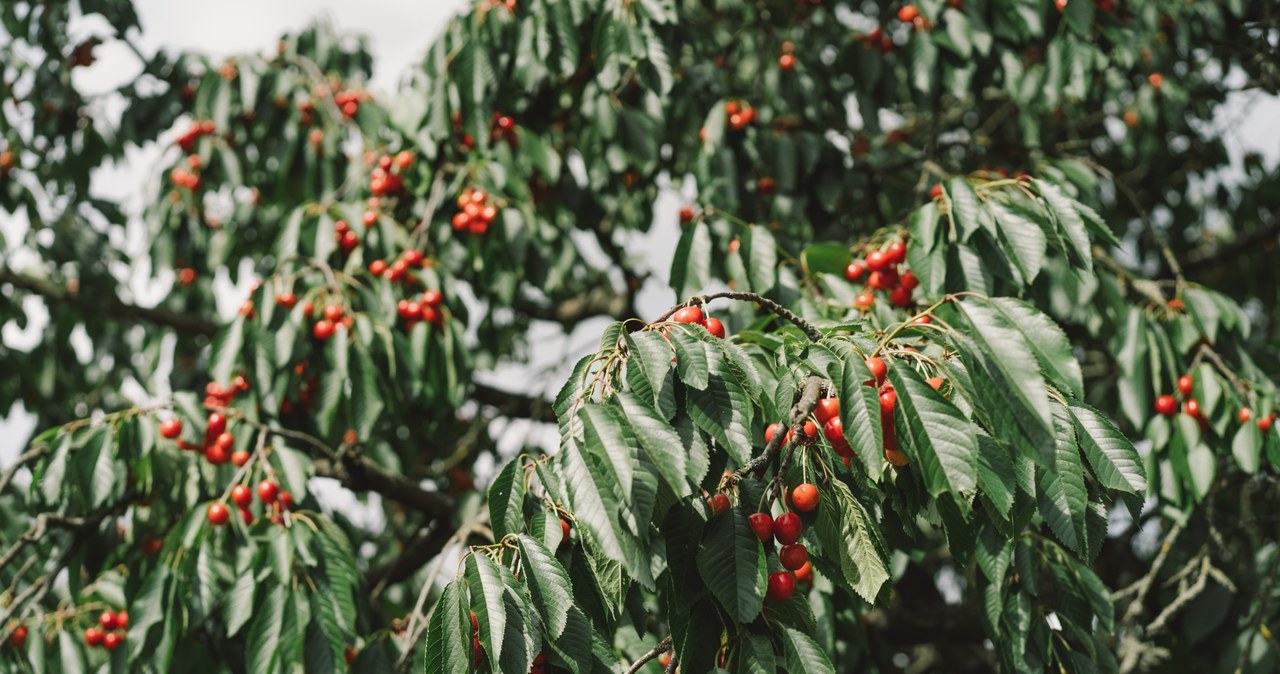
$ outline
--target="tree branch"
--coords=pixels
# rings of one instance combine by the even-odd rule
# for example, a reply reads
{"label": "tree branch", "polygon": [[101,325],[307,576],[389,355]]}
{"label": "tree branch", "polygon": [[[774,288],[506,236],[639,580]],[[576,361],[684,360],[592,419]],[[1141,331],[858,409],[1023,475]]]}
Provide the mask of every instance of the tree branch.
{"label": "tree branch", "polygon": [[182,313],[159,309],[142,307],[125,302],[111,292],[105,298],[85,297],[51,281],[15,272],[5,268],[0,268],[0,284],[9,284],[21,290],[43,297],[47,302],[59,304],[70,304],[95,313],[100,313],[119,320],[145,322],[174,329],[184,333],[211,336],[217,332],[219,325],[198,315]]}
{"label": "tree branch", "polygon": [[1222,264],[1238,264],[1237,258],[1243,254],[1260,249],[1260,245],[1280,235],[1280,219],[1277,219],[1243,236],[1228,244],[1211,251],[1205,252],[1198,255],[1191,254],[1185,267],[1186,273],[1196,273],[1210,270]]}
{"label": "tree branch", "polygon": [[535,319],[558,323],[563,327],[569,328],[588,318],[604,315],[618,319],[627,318],[631,302],[627,295],[617,292],[606,282],[592,287],[580,295],[559,301],[553,301],[546,306],[534,300],[518,295],[513,299],[513,308]]}
{"label": "tree branch", "polygon": [[477,383],[474,387],[471,398],[481,404],[496,407],[503,416],[525,418],[536,421],[547,421],[554,420],[555,416],[551,403],[540,397],[528,396]]}
{"label": "tree branch", "polygon": [[692,297],[688,301],[674,306],[651,324],[667,321],[680,309],[685,307],[704,304],[716,299],[729,299],[754,302],[762,306],[778,316],[792,323],[801,329],[811,341],[818,342],[824,337],[819,330],[799,316],[776,302],[755,293],[727,291]]}
{"label": "tree branch", "polygon": [[672,640],[669,635],[661,640],[649,651],[644,654],[629,667],[624,674],[635,674],[639,671],[641,667],[662,654],[672,649]]}

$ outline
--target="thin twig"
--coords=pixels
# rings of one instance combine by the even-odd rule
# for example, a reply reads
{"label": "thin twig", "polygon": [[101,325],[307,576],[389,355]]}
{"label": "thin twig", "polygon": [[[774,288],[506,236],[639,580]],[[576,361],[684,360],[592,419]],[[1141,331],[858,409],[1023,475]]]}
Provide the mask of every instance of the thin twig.
{"label": "thin twig", "polygon": [[727,291],[701,296],[696,296],[683,303],[676,305],[650,324],[659,323],[669,320],[678,310],[690,306],[701,305],[716,299],[729,299],[753,302],[759,304],[773,313],[799,327],[811,341],[817,342],[823,338],[823,334],[815,327],[797,315],[776,302],[755,293],[745,292]]}
{"label": "thin twig", "polygon": [[659,657],[664,653],[672,650],[672,638],[668,635],[658,642],[652,649],[641,656],[626,670],[624,674],[635,674],[648,662]]}

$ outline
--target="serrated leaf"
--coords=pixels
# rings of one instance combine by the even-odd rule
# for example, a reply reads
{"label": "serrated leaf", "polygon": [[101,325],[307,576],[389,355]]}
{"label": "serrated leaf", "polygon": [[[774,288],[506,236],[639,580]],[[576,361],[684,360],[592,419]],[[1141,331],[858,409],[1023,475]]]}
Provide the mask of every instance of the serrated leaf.
{"label": "serrated leaf", "polygon": [[659,331],[639,331],[625,336],[629,356],[627,366],[641,368],[653,394],[653,409],[659,411],[668,420],[675,415],[676,409],[672,383],[669,374],[674,365],[672,361],[674,354],[672,344]]}
{"label": "serrated leaf", "polygon": [[777,253],[777,246],[774,238],[767,228],[757,225],[749,228],[750,234],[748,244],[749,248],[747,256],[748,266],[748,276],[753,291],[760,294],[767,294],[774,286],[776,281]]}
{"label": "serrated leaf", "polygon": [[874,603],[880,589],[889,578],[885,545],[873,519],[844,483],[839,481],[831,481],[823,498],[819,498],[818,517],[814,527],[825,554],[838,563],[846,584],[867,602]]}
{"label": "serrated leaf", "polygon": [[445,587],[432,612],[427,633],[426,654],[426,671],[431,672],[459,672],[472,671],[473,660],[469,611],[463,582],[455,580]]}
{"label": "serrated leaf", "polygon": [[1079,363],[1073,354],[1070,342],[1065,334],[1053,320],[1027,303],[1013,298],[991,298],[991,305],[1003,314],[1008,323],[1019,330],[1042,368],[1054,384],[1064,388],[1076,398],[1083,398],[1083,381]]}
{"label": "serrated leaf", "polygon": [[938,496],[949,491],[961,497],[956,503],[967,503],[967,496],[972,496],[977,486],[978,447],[974,427],[955,406],[927,383],[912,368],[901,366],[890,368],[889,375],[897,393],[897,408],[895,414],[901,422],[898,427],[907,432],[899,436],[904,449],[919,465],[929,494]]}
{"label": "serrated leaf", "polygon": [[1066,241],[1070,244],[1067,249],[1075,266],[1091,271],[1093,266],[1090,242],[1084,221],[1075,206],[1076,202],[1068,196],[1058,186],[1036,178],[1033,182],[1044,199],[1063,233]]}
{"label": "serrated leaf", "polygon": [[1096,410],[1083,403],[1072,401],[1070,406],[1079,442],[1082,449],[1100,483],[1105,487],[1138,494],[1145,493],[1147,486],[1144,464],[1135,447],[1112,422]]}
{"label": "serrated leaf", "polygon": [[[751,431],[754,408],[750,399],[734,378],[717,374],[711,378],[705,390],[687,390],[687,411],[690,418],[697,427],[711,436],[738,466],[744,465],[750,460],[752,451]],[[715,366],[721,365],[717,356]]]}
{"label": "serrated leaf", "polygon": [[670,424],[658,416],[654,410],[637,396],[629,392],[620,392],[615,397],[623,412],[623,417],[633,430],[642,451],[646,453],[659,474],[677,496],[684,497],[692,493],[692,488],[687,478],[686,451],[680,437]]}
{"label": "serrated leaf", "polygon": [[1043,469],[1038,481],[1039,511],[1052,532],[1064,545],[1080,554],[1085,553],[1085,512],[1087,496],[1084,483],[1084,473],[1071,416],[1064,407],[1054,405],[1054,415],[1056,444],[1053,464]]}
{"label": "serrated leaf", "polygon": [[1044,265],[1047,243],[1047,238],[1041,227],[1027,220],[994,200],[989,200],[986,204],[989,213],[993,216],[998,227],[1001,242],[1028,285],[1035,281]]}
{"label": "serrated leaf", "polygon": [[244,317],[238,317],[215,335],[211,349],[210,364],[210,375],[213,381],[225,384],[230,382],[232,371],[242,352],[244,335]]}
{"label": "serrated leaf", "polygon": [[997,508],[1001,515],[1008,516],[1015,500],[1014,493],[1016,482],[1014,463],[1007,449],[985,434],[979,434],[977,438],[978,444],[977,483],[979,488]]}
{"label": "serrated leaf", "polygon": [[1255,474],[1260,466],[1262,439],[1261,434],[1255,423],[1242,423],[1234,435],[1232,443],[1232,453],[1237,463],[1244,472],[1251,475]]}
{"label": "serrated leaf", "polygon": [[760,612],[763,606],[766,582],[766,565],[763,549],[748,523],[746,514],[741,508],[735,507],[712,518],[704,532],[696,557],[697,566],[703,580],[719,602],[734,620],[741,623],[751,622]]}
{"label": "serrated leaf", "polygon": [[840,413],[844,437],[866,467],[868,475],[873,481],[879,481],[883,470],[883,430],[880,420],[879,394],[874,387],[866,386],[865,382],[873,380],[862,355],[846,343],[832,343],[832,348],[841,359],[840,368]]}
{"label": "serrated leaf", "polygon": [[689,387],[699,390],[705,390],[710,379],[711,360],[717,356],[707,352],[711,347],[690,331],[694,329],[703,329],[699,327],[690,328],[683,326],[671,328],[668,335],[675,347],[677,372],[682,382]]}
{"label": "serrated leaf", "polygon": [[523,527],[523,504],[525,493],[524,471],[520,461],[511,461],[503,468],[490,486],[488,493],[488,505],[490,513],[490,521],[495,540],[500,540],[509,534],[519,533]]}
{"label": "serrated leaf", "polygon": [[670,276],[670,285],[676,292],[678,297],[689,297],[706,286],[711,269],[712,241],[709,227],[705,221],[700,221],[684,227],[673,258]]}
{"label": "serrated leaf", "polygon": [[803,672],[807,674],[835,674],[835,669],[824,650],[809,635],[790,627],[783,627],[777,631],[778,638],[782,645],[782,652],[785,664],[784,671],[791,672]]}
{"label": "serrated leaf", "polygon": [[256,587],[255,573],[247,572],[240,575],[225,604],[223,613],[227,636],[232,637],[238,633],[241,627],[245,625],[253,614],[254,605],[253,601]]}
{"label": "serrated leaf", "polygon": [[551,552],[540,541],[526,535],[521,535],[518,540],[532,600],[540,609],[543,622],[548,629],[547,636],[557,640],[565,631],[569,618],[569,612],[573,605],[573,590],[568,574]]}
{"label": "serrated leaf", "polygon": [[506,629],[507,614],[503,596],[505,588],[501,578],[501,571],[493,560],[486,554],[474,552],[466,557],[465,576],[470,593],[470,609],[475,614],[479,627],[479,637],[484,648],[486,658],[491,663],[497,662],[501,659]]}
{"label": "serrated leaf", "polygon": [[281,663],[279,659],[280,641],[286,595],[285,585],[273,584],[272,588],[261,596],[253,622],[248,633],[246,648],[246,663],[248,671],[259,672],[274,672]]}

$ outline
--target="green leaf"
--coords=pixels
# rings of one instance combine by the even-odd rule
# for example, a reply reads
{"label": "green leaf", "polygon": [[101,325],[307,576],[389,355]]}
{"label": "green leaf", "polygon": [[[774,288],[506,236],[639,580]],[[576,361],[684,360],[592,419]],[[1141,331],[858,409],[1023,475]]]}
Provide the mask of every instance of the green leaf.
{"label": "green leaf", "polygon": [[353,420],[359,437],[365,438],[370,436],[385,406],[383,396],[378,387],[378,371],[367,348],[358,345],[354,350],[356,356],[353,363],[352,386],[351,396],[353,407]]}
{"label": "green leaf", "polygon": [[225,604],[223,613],[227,636],[232,637],[248,622],[253,613],[256,582],[255,575],[250,569],[239,576]]}
{"label": "green leaf", "polygon": [[[687,390],[687,411],[690,418],[697,427],[711,436],[739,467],[750,461],[752,449],[751,432],[754,407],[746,393],[732,376],[726,377],[721,373],[712,377],[705,390]],[[720,366],[721,362],[717,354],[712,368]]]}
{"label": "green leaf", "polygon": [[823,649],[809,635],[790,627],[783,627],[776,632],[782,647],[782,652],[785,664],[783,670],[789,672],[802,672],[806,674],[835,674],[834,666]]}
{"label": "green leaf", "polygon": [[1236,432],[1232,442],[1232,453],[1237,463],[1244,472],[1251,475],[1255,474],[1259,470],[1262,441],[1262,437],[1255,423],[1250,422],[1241,424]]}
{"label": "green leaf", "polygon": [[948,180],[946,193],[950,206],[947,212],[952,228],[957,233],[959,241],[967,241],[972,234],[981,226],[979,222],[980,216],[979,199],[964,177],[960,176]]}
{"label": "green leaf", "polygon": [[840,408],[841,422],[845,438],[858,455],[872,480],[878,481],[883,471],[883,430],[880,420],[879,394],[875,388],[864,384],[873,378],[865,363],[865,358],[848,343],[834,342],[830,345],[841,358],[840,387]]}
{"label": "green leaf", "polygon": [[283,664],[278,658],[286,592],[285,585],[275,584],[268,592],[262,595],[252,624],[248,633],[246,649],[246,663],[248,671],[268,673],[276,671],[279,665]]}
{"label": "green leaf", "polygon": [[818,515],[814,528],[825,554],[838,561],[842,575],[850,588],[869,603],[874,603],[880,589],[889,578],[885,546],[874,520],[843,482],[833,481],[828,484],[826,495],[819,500]]}
{"label": "green leaf", "polygon": [[998,226],[1000,240],[1028,286],[1038,277],[1045,260],[1047,241],[1044,231],[1037,225],[1027,220],[994,200],[989,200],[986,204],[988,212],[993,216]]}
{"label": "green leaf", "polygon": [[849,249],[846,245],[832,243],[815,243],[804,249],[801,254],[801,262],[807,275],[826,274],[841,276],[851,260]]}
{"label": "green leaf", "polygon": [[95,433],[94,438],[80,451],[93,458],[89,483],[90,504],[95,508],[103,506],[112,495],[120,481],[115,471],[115,427],[108,426]]}
{"label": "green leaf", "polygon": [[651,406],[669,420],[676,412],[672,381],[668,375],[674,366],[672,360],[674,355],[672,343],[658,331],[641,331],[627,334],[625,338],[629,355],[627,367],[640,367],[652,391],[654,404]]}
{"label": "green leaf", "polygon": [[426,672],[466,672],[472,670],[473,656],[471,629],[465,586],[462,582],[455,580],[445,587],[432,611],[427,633],[426,654]]}
{"label": "green leaf", "polygon": [[662,478],[677,496],[686,497],[692,493],[692,487],[687,477],[686,450],[680,437],[672,426],[656,414],[653,409],[638,397],[629,392],[620,392],[615,397],[622,410],[622,416],[633,430],[642,451],[646,453]]}
{"label": "green leaf", "polygon": [[1063,388],[1077,399],[1083,397],[1083,382],[1079,363],[1073,354],[1070,342],[1065,334],[1053,320],[1027,303],[1013,298],[992,298],[989,303],[1002,314],[1008,323],[1019,330],[1039,363],[1043,372],[1048,375],[1054,384]]}
{"label": "green leaf", "polygon": [[737,674],[776,674],[777,666],[774,648],[771,642],[767,637],[747,632],[743,633],[739,645],[738,666],[736,670]]}
{"label": "green leaf", "polygon": [[749,263],[748,268],[748,276],[752,290],[760,294],[767,294],[774,286],[776,281],[777,253],[777,246],[773,236],[766,227],[757,225],[749,228],[749,233],[747,259]]}
{"label": "green leaf", "polygon": [[1085,553],[1085,511],[1087,496],[1084,483],[1084,473],[1071,416],[1064,407],[1054,405],[1056,445],[1053,464],[1043,469],[1038,482],[1039,502],[1039,511],[1052,532],[1064,545],[1080,554]]}
{"label": "green leaf", "polygon": [[503,600],[505,588],[501,578],[501,571],[492,558],[481,552],[474,552],[466,557],[465,576],[470,593],[470,609],[476,616],[479,626],[479,636],[488,661],[492,663],[501,660],[507,619],[506,606]]}
{"label": "green leaf", "polygon": [[214,338],[211,349],[210,364],[210,375],[213,381],[225,384],[229,383],[231,379],[231,374],[239,358],[243,348],[244,330],[244,317],[238,317],[220,331]]}
{"label": "green leaf", "polygon": [[678,297],[688,297],[699,291],[707,285],[711,268],[712,242],[709,228],[704,220],[684,227],[673,258],[670,276],[670,285],[676,292]]}
{"label": "green leaf", "polygon": [[1044,199],[1062,230],[1066,241],[1070,244],[1067,251],[1075,266],[1091,271],[1093,266],[1090,242],[1084,221],[1076,207],[1076,203],[1057,186],[1036,178],[1033,182]]}
{"label": "green leaf", "polygon": [[676,355],[676,366],[680,379],[685,385],[698,390],[705,390],[710,379],[711,359],[716,358],[716,354],[709,352],[710,346],[690,331],[704,329],[696,326],[692,327],[678,325],[669,330],[668,335],[675,347]]}
{"label": "green leaf", "polygon": [[492,483],[488,492],[488,505],[490,513],[490,520],[495,540],[500,540],[509,534],[520,533],[524,522],[522,509],[525,493],[524,470],[519,460],[509,462],[499,473]]}
{"label": "green leaf", "polygon": [[919,465],[929,494],[938,496],[949,491],[961,496],[956,503],[967,503],[966,496],[972,496],[977,487],[978,457],[977,440],[973,426],[955,406],[927,383],[909,366],[890,367],[889,374],[897,393],[897,409],[895,414],[901,422],[898,427],[907,431],[901,439],[904,448]]}
{"label": "green leaf", "polygon": [[999,444],[993,438],[980,433],[977,437],[978,445],[977,482],[979,488],[997,508],[1001,515],[1008,516],[1014,504],[1016,479],[1014,465],[1009,450]]}
{"label": "green leaf", "polygon": [[1144,464],[1133,445],[1112,422],[1096,410],[1083,403],[1072,401],[1069,406],[1075,421],[1075,428],[1082,449],[1100,483],[1105,487],[1137,494],[1145,493],[1147,486]]}
{"label": "green leaf", "polygon": [[544,623],[548,629],[547,636],[552,639],[558,639],[564,632],[568,623],[570,609],[574,607],[572,586],[568,574],[551,552],[540,541],[526,535],[520,535],[519,540],[521,556],[532,599],[539,609]]}
{"label": "green leaf", "polygon": [[766,565],[763,549],[748,523],[746,513],[738,506],[713,517],[705,530],[696,558],[698,569],[708,588],[732,618],[739,623],[750,623],[760,612],[763,606],[766,582]]}

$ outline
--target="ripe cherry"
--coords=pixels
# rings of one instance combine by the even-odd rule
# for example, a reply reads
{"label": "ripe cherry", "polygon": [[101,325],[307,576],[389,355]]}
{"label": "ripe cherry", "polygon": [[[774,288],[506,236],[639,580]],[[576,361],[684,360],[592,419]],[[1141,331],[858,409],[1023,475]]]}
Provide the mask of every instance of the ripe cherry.
{"label": "ripe cherry", "polygon": [[125,639],[124,633],[112,632],[105,635],[102,642],[105,648],[110,651],[114,651]]}
{"label": "ripe cherry", "polygon": [[116,620],[118,629],[124,630],[128,628],[129,624],[129,616],[127,611],[123,610],[116,614]]}
{"label": "ripe cherry", "polygon": [[205,448],[204,453],[206,460],[215,465],[220,465],[226,463],[229,459],[229,451],[227,447],[218,444],[214,444]]}
{"label": "ripe cherry", "polygon": [[796,61],[795,56],[791,54],[782,54],[778,60],[779,66],[784,70],[789,71],[794,68]]}
{"label": "ripe cherry", "polygon": [[814,411],[814,415],[818,422],[824,424],[829,420],[833,418],[838,418],[839,414],[839,399],[835,397],[827,397],[819,400]]}
{"label": "ripe cherry", "polygon": [[226,427],[226,420],[225,416],[217,412],[211,412],[207,418],[206,435],[212,437],[216,437],[224,431]]}
{"label": "ripe cherry", "polygon": [[421,251],[414,249],[409,249],[404,252],[401,259],[410,266],[418,266],[423,262],[424,257]]}
{"label": "ripe cherry", "polygon": [[886,253],[890,262],[896,264],[904,262],[906,258],[906,247],[904,243],[900,241],[895,241],[888,246]]}
{"label": "ripe cherry", "polygon": [[243,522],[247,526],[252,525],[253,519],[253,515],[251,511],[247,508],[239,507],[237,509],[240,516]]}
{"label": "ripe cherry", "polygon": [[477,616],[474,612],[470,612],[470,618],[473,634],[478,632],[478,628],[479,628]]}
{"label": "ripe cherry", "polygon": [[912,292],[919,284],[919,279],[912,271],[906,271],[901,275],[900,282],[900,287]]}
{"label": "ripe cherry", "polygon": [[1184,404],[1184,413],[1194,418],[1200,418],[1202,411],[1197,400],[1193,398],[1188,398]]}
{"label": "ripe cherry", "polygon": [[282,507],[287,510],[292,510],[294,505],[293,498],[290,491],[285,490],[279,491],[278,500]]}
{"label": "ripe cherry", "polygon": [[230,514],[229,509],[223,504],[219,502],[215,502],[208,505],[207,516],[210,523],[216,526],[222,526],[228,521]]}
{"label": "ripe cherry", "polygon": [[1246,423],[1251,419],[1252,413],[1251,409],[1247,406],[1241,408],[1238,413],[1239,422],[1243,424]]}
{"label": "ripe cherry", "polygon": [[348,666],[352,665],[355,660],[357,655],[357,651],[353,647],[348,645],[344,650],[344,660]]}
{"label": "ripe cherry", "polygon": [[483,660],[484,654],[483,647],[478,637],[473,637],[473,652],[474,666],[478,669]]}
{"label": "ripe cherry", "polygon": [[941,184],[935,184],[930,191],[930,199],[937,200],[941,198],[943,194],[943,189]]}
{"label": "ripe cherry", "polygon": [[779,559],[784,569],[795,571],[799,569],[808,562],[808,557],[807,548],[802,544],[793,544],[783,546],[779,552]]}
{"label": "ripe cherry", "polygon": [[809,512],[816,508],[819,498],[819,492],[815,485],[808,483],[804,483],[795,487],[792,492],[791,501],[793,507],[800,512]]}
{"label": "ripe cherry", "polygon": [[773,523],[773,531],[775,539],[781,544],[788,545],[796,543],[799,539],[803,531],[803,524],[799,516],[793,512],[788,512],[781,515],[776,518]]}
{"label": "ripe cherry", "polygon": [[690,206],[683,206],[679,212],[679,218],[681,223],[686,223],[690,222],[694,219],[695,213],[694,209]]}
{"label": "ripe cherry", "polygon": [[919,10],[916,6],[908,4],[903,6],[898,13],[899,20],[904,23],[912,23],[920,14]]}
{"label": "ripe cherry", "polygon": [[1257,426],[1259,430],[1265,433],[1271,430],[1276,415],[1273,413],[1265,417],[1260,418],[1257,422]]}
{"label": "ripe cherry", "polygon": [[237,467],[241,467],[247,463],[250,457],[249,452],[242,450],[238,450],[231,453],[230,459],[232,464]]}
{"label": "ripe cherry", "polygon": [[383,276],[387,269],[387,263],[383,260],[374,260],[369,265],[368,269],[371,274],[378,277]]}
{"label": "ripe cherry", "polygon": [[1162,87],[1164,79],[1162,74],[1158,73],[1153,73],[1148,76],[1148,81],[1152,88],[1158,89]]}
{"label": "ripe cherry", "polygon": [[855,307],[860,310],[868,310],[873,306],[875,299],[874,295],[870,293],[863,293],[856,296],[854,303]]}
{"label": "ripe cherry", "polygon": [[859,280],[864,275],[866,268],[862,262],[853,261],[846,267],[845,272],[846,279],[852,282]]}
{"label": "ripe cherry", "polygon": [[885,448],[885,458],[890,464],[896,467],[906,467],[909,463],[909,459],[905,453],[898,449],[890,448]]}
{"label": "ripe cherry", "polygon": [[103,640],[104,634],[98,627],[88,627],[84,633],[84,640],[87,646],[93,647],[101,644]]}
{"label": "ripe cherry", "polygon": [[283,293],[279,293],[276,297],[277,304],[284,307],[289,308],[293,307],[296,303],[297,299],[295,294],[291,292],[285,292]]}
{"label": "ripe cherry", "polygon": [[1168,306],[1171,311],[1178,312],[1184,310],[1184,304],[1182,300],[1178,298],[1173,298],[1168,301]]}
{"label": "ripe cherry", "polygon": [[900,286],[893,289],[890,293],[890,302],[896,307],[904,308],[909,307],[912,303],[912,292],[904,286]]}
{"label": "ripe cherry", "polygon": [[337,305],[332,304],[324,306],[323,315],[325,319],[335,322],[339,321],[343,316],[343,311],[341,307]]}
{"label": "ripe cherry", "polygon": [[443,300],[443,294],[438,290],[428,290],[423,292],[420,298],[420,302],[424,305],[430,307],[439,307]]}
{"label": "ripe cherry", "polygon": [[782,602],[786,601],[792,597],[795,591],[795,577],[790,571],[780,571],[770,574],[768,579],[766,596],[769,600]]}
{"label": "ripe cherry", "polygon": [[712,317],[705,318],[704,324],[707,330],[714,336],[721,339],[724,339],[726,335],[726,331],[724,325],[719,319]]}
{"label": "ripe cherry", "polygon": [[763,544],[767,542],[774,536],[774,521],[770,514],[761,512],[751,514],[748,518],[749,524],[755,534]]}
{"label": "ripe cherry", "polygon": [[867,285],[873,289],[880,290],[887,290],[894,287],[898,281],[897,275],[889,271],[873,271],[868,278]]}
{"label": "ripe cherry", "polygon": [[247,486],[238,484],[233,487],[230,494],[230,498],[237,506],[244,507],[248,507],[252,501],[252,492]]}
{"label": "ripe cherry", "polygon": [[722,493],[716,493],[710,500],[710,505],[714,513],[717,514],[721,513],[731,508],[731,504],[728,497]]}
{"label": "ripe cherry", "polygon": [[109,610],[106,610],[101,613],[99,617],[99,623],[104,630],[109,631],[117,629],[118,625],[116,614]]}
{"label": "ripe cherry", "polygon": [[257,492],[260,499],[264,504],[270,504],[275,502],[279,494],[279,485],[275,481],[269,480],[262,480],[257,487]]}
{"label": "ripe cherry", "polygon": [[690,306],[679,309],[673,316],[672,320],[679,323],[694,324],[701,324],[704,320],[704,316],[700,307],[694,306]]}
{"label": "ripe cherry", "polygon": [[10,645],[15,649],[21,649],[25,644],[27,639],[28,633],[27,627],[23,625],[18,625],[10,635],[9,640]]}
{"label": "ripe cherry", "polygon": [[1158,414],[1165,416],[1171,416],[1176,412],[1177,404],[1172,395],[1165,394],[1157,397],[1155,404],[1155,408]]}
{"label": "ripe cherry", "polygon": [[801,567],[794,572],[797,583],[811,583],[813,579],[813,571],[811,562],[806,561]]}
{"label": "ripe cherry", "polygon": [[314,323],[313,330],[313,336],[321,341],[325,341],[332,337],[336,330],[336,326],[331,320],[323,319]]}
{"label": "ripe cherry", "polygon": [[823,430],[826,437],[833,445],[838,447],[842,443],[846,443],[843,433],[842,421],[839,416],[832,416],[824,425]]}
{"label": "ripe cherry", "polygon": [[877,356],[873,356],[865,360],[865,364],[875,380],[877,386],[883,382],[887,374],[887,365],[884,360]]}
{"label": "ripe cherry", "polygon": [[866,266],[871,271],[880,271],[890,266],[891,262],[888,256],[884,252],[876,250],[866,256]]}
{"label": "ripe cherry", "polygon": [[944,381],[942,377],[933,377],[926,380],[926,381],[935,391],[939,390]]}
{"label": "ripe cherry", "polygon": [[777,432],[783,429],[783,424],[779,422],[780,423],[774,423],[767,426],[764,433],[764,438],[767,445],[772,439]]}
{"label": "ripe cherry", "polygon": [[570,537],[571,526],[568,521],[562,519],[561,522],[562,535],[561,544],[563,544],[568,541],[569,541]]}
{"label": "ripe cherry", "polygon": [[181,435],[183,426],[181,420],[176,418],[172,418],[161,423],[160,428],[160,434],[167,439],[176,439]]}
{"label": "ripe cherry", "polygon": [[1177,389],[1184,395],[1189,395],[1192,393],[1194,385],[1194,381],[1192,377],[1188,375],[1181,375],[1177,381]]}
{"label": "ripe cherry", "polygon": [[882,417],[891,416],[896,404],[896,391],[892,389],[886,389],[880,393],[880,405]]}

